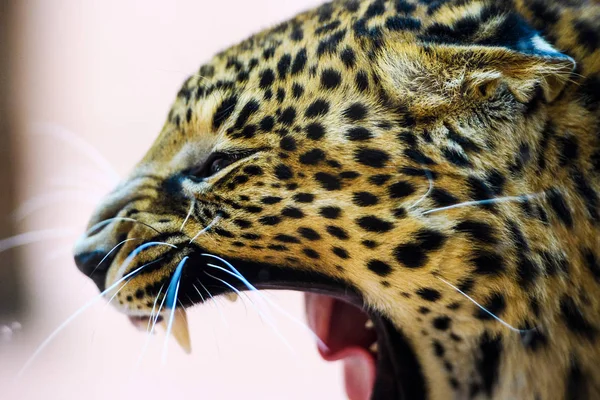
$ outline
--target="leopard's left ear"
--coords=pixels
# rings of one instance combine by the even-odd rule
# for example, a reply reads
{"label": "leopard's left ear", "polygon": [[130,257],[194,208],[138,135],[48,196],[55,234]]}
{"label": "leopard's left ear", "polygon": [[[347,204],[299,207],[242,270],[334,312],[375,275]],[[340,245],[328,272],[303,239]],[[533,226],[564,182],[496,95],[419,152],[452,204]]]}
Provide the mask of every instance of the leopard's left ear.
{"label": "leopard's left ear", "polygon": [[[454,27],[436,28],[437,23],[423,32],[416,43],[408,44],[404,41],[390,41],[386,43],[386,51],[379,54],[375,66],[386,89],[425,108],[461,101],[471,101],[484,100],[494,95],[500,87],[507,88],[520,102],[527,102],[541,89],[546,101],[553,102],[564,89],[575,67],[575,60],[567,55],[560,52],[545,40],[520,17],[514,14],[505,14],[494,19],[497,23],[493,28],[482,25],[472,38],[467,38],[463,35],[458,38],[451,36],[458,31]],[[510,25],[510,29],[498,29],[504,25]],[[435,37],[441,31],[444,37]]]}

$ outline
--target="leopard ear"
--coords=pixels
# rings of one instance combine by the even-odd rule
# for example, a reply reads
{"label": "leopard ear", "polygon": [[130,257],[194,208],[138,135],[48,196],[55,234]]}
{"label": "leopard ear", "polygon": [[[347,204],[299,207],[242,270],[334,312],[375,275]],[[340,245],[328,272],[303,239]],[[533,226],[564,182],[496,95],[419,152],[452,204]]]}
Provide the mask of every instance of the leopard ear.
{"label": "leopard ear", "polygon": [[[557,98],[568,82],[575,67],[575,61],[570,57],[560,52],[553,47],[519,17],[514,15],[503,15],[504,24],[509,24],[511,29],[499,29],[495,37],[484,37],[480,35],[467,40],[463,36],[460,40],[447,36],[440,38],[426,30],[420,37],[418,42],[411,44],[400,42],[386,44],[386,51],[378,56],[376,68],[386,89],[396,92],[400,97],[429,108],[439,105],[465,101],[484,100],[494,95],[500,87],[507,88],[520,102],[527,102],[541,89],[546,101],[551,102]],[[443,30],[437,27],[437,31],[446,31],[451,28]]]}

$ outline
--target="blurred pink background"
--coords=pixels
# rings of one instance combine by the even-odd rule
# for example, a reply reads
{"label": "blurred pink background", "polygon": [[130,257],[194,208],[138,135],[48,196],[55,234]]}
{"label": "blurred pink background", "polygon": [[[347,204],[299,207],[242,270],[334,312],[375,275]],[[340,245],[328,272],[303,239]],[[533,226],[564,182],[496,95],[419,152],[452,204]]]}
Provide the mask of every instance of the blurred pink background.
{"label": "blurred pink background", "polygon": [[[233,304],[220,299],[218,308],[210,305],[189,310],[193,355],[187,357],[170,339],[167,363],[161,364],[164,333],[153,336],[144,354],[145,333],[136,331],[124,317],[100,301],[67,327],[16,383],[13,376],[51,331],[98,292],[94,285],[77,271],[70,257],[72,243],[84,227],[96,201],[114,185],[115,177],[78,139],[83,139],[104,156],[120,177],[124,176],[145,151],[158,133],[181,83],[215,52],[296,13],[319,4],[321,0],[178,0],[30,0],[16,2],[16,50],[12,61],[19,76],[11,96],[19,105],[20,112],[16,119],[18,130],[16,147],[19,157],[19,209],[13,217],[19,218],[19,232],[36,231],[53,239],[21,248],[28,305],[26,315],[18,321],[22,326],[0,344],[0,399],[166,399],[344,399],[340,365],[321,362],[310,334],[274,310],[278,328],[293,350],[289,348],[257,314],[248,301]],[[298,293],[269,292],[271,298],[296,317],[304,321],[302,298]]]}

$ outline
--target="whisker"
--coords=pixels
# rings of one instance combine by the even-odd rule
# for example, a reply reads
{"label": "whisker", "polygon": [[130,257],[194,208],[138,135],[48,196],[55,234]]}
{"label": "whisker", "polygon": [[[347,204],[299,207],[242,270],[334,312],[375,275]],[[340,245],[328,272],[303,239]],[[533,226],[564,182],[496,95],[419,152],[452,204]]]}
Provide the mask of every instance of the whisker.
{"label": "whisker", "polygon": [[72,190],[60,190],[36,196],[33,197],[23,202],[10,216],[14,221],[21,221],[42,208],[51,206],[57,203],[63,203],[67,200],[80,201],[85,202],[89,204],[96,205],[103,195],[99,191],[95,196],[89,194],[90,190],[88,189],[74,189]]}
{"label": "whisker", "polygon": [[177,246],[169,243],[161,242],[149,242],[143,244],[139,246],[131,252],[125,260],[115,276],[118,277],[124,274],[126,270],[129,266],[135,257],[148,248],[156,246],[167,246],[172,248],[177,249]]}
{"label": "whisker", "polygon": [[140,238],[130,238],[122,241],[116,245],[103,257],[101,261],[97,264],[89,275],[90,276],[92,276],[100,266],[118,247],[125,243],[132,241],[139,240],[144,240]]}
{"label": "whisker", "polygon": [[171,311],[167,326],[165,341],[163,346],[162,363],[166,363],[168,347],[168,340],[171,334],[174,319],[176,308],[177,298],[180,286],[181,276],[182,271],[189,257],[185,256],[180,262],[177,266],[172,277],[166,293],[167,301],[167,307],[171,308]]}
{"label": "whisker", "polygon": [[539,193],[517,196],[511,196],[489,199],[473,201],[469,201],[439,208],[425,211],[421,214],[426,215],[439,212],[457,208],[472,206],[492,204],[498,203],[511,202],[522,202],[531,200],[536,199],[544,195],[544,192],[539,192]]}
{"label": "whisker", "polygon": [[218,214],[208,225],[199,232],[190,240],[189,244],[193,243],[199,236],[205,233],[220,220],[221,217]]}
{"label": "whisker", "polygon": [[164,283],[160,288],[155,298],[151,312],[148,321],[146,332],[146,339],[143,346],[140,354],[132,370],[132,374],[138,370],[145,356],[154,331],[155,326],[155,322],[153,323],[155,316],[155,310],[158,316],[158,310],[156,308],[160,296],[164,287]]}
{"label": "whisker", "polygon": [[537,329],[535,328],[524,330],[516,328],[506,322],[505,321],[488,310],[467,294],[449,282],[440,277],[437,276],[435,277],[455,290],[493,318],[512,331],[520,333],[525,333],[530,332]]}
{"label": "whisker", "polygon": [[[294,354],[296,353],[294,349],[277,328],[275,323],[271,319],[266,317],[256,306],[255,309],[260,316],[265,320],[274,331],[275,333],[283,342]],[[231,289],[237,294],[241,297],[241,292],[233,286],[227,282],[205,271],[203,272],[210,277],[219,281],[224,284]]]}
{"label": "whisker", "polygon": [[109,224],[114,221],[124,221],[131,222],[145,226],[153,230],[158,234],[162,234],[163,233],[151,225],[138,220],[133,218],[125,217],[114,217],[99,222],[97,223],[86,231],[86,236],[91,236],[93,232]]}
{"label": "whisker", "polygon": [[26,361],[24,365],[18,372],[16,378],[19,379],[41,353],[57,336],[60,332],[85,311],[90,307],[123,282],[141,271],[146,266],[141,266],[115,282],[108,288],[101,293],[95,296],[76,311],[55,329],[36,349],[30,358]]}
{"label": "whisker", "polygon": [[[218,302],[206,287],[206,286],[202,284],[203,283],[198,280],[197,281],[207,293],[211,299],[219,314],[223,324],[229,329],[229,325],[222,311],[219,303]],[[202,298],[202,296],[199,291],[198,291],[201,296]]]}
{"label": "whisker", "polygon": [[409,207],[410,209],[414,208],[419,204],[422,202],[429,196],[433,189],[434,184],[433,177],[430,171],[426,169],[422,170],[424,171],[428,179],[429,185],[427,192],[418,200],[410,206]]}
{"label": "whisker", "polygon": [[36,243],[47,240],[63,238],[77,234],[77,230],[70,228],[59,228],[57,229],[50,229],[26,232],[19,234],[0,240],[0,253],[18,247]]}
{"label": "whisker", "polygon": [[192,213],[194,209],[196,202],[195,204],[195,199],[192,199],[188,213],[186,217],[181,226],[179,231],[182,232]]}
{"label": "whisker", "polygon": [[61,126],[47,123],[35,123],[30,125],[30,130],[33,134],[46,135],[54,137],[64,141],[73,147],[74,149],[79,151],[94,163],[110,177],[114,185],[120,180],[120,176],[107,159],[95,148],[90,144],[84,140],[78,135]]}
{"label": "whisker", "polygon": [[232,264],[222,258],[218,256],[206,253],[203,253],[202,256],[212,257],[213,258],[219,260],[229,267],[235,274],[236,278],[243,282],[249,289],[257,293],[260,299],[264,299],[266,302],[293,322],[300,326],[303,329],[308,331],[313,338],[318,341],[320,345],[325,346],[322,348],[328,348],[326,344],[304,323],[293,316],[283,309],[277,304],[272,301],[260,293],[257,288],[252,285]]}

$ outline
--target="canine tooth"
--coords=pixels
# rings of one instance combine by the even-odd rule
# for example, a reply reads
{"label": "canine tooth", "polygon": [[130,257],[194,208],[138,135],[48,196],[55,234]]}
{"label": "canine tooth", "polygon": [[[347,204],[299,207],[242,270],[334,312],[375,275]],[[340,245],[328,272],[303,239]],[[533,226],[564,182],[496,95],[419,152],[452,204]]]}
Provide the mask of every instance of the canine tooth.
{"label": "canine tooth", "polygon": [[228,300],[232,302],[236,302],[237,301],[239,297],[237,293],[227,293],[223,296]]}
{"label": "canine tooth", "polygon": [[369,348],[369,350],[373,353],[377,353],[378,351],[378,343],[376,342],[372,344]]}
{"label": "canine tooth", "polygon": [[374,328],[374,324],[372,320],[370,319],[368,319],[365,324],[365,328],[369,329],[373,329]]}
{"label": "canine tooth", "polygon": [[[186,354],[191,354],[191,344],[189,332],[189,328],[186,310],[181,308],[174,311],[175,312],[171,332],[176,341]],[[160,323],[162,327],[166,330],[168,329],[168,318],[164,318]]]}

